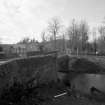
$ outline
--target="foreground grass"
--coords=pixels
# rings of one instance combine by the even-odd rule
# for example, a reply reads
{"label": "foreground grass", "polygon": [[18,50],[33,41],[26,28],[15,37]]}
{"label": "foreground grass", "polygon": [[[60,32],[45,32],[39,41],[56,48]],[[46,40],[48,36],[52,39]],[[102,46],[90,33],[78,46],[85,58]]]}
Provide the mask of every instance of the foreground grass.
{"label": "foreground grass", "polygon": [[[21,92],[20,90],[16,92],[13,92],[13,90],[6,94],[4,96],[0,101],[0,105],[100,105],[105,103],[99,102],[91,98],[90,99],[81,95],[82,96],[76,95],[72,92],[70,92],[70,93],[60,97],[56,98],[54,98],[55,95],[60,94],[66,91],[66,87],[64,85],[60,84],[53,83],[53,84],[42,85],[39,87],[31,89],[25,90],[25,93],[21,88]],[[20,95],[19,96],[19,91],[22,94]],[[14,90],[16,91],[16,89]]]}

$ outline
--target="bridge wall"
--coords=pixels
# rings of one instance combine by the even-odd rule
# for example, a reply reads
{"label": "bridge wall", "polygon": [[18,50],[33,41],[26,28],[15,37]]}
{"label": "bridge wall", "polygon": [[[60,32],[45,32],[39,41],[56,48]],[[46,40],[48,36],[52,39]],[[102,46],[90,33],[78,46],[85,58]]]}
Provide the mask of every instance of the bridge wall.
{"label": "bridge wall", "polygon": [[41,84],[43,83],[47,83],[52,81],[56,81],[57,80],[56,69],[55,70],[56,64],[56,57],[51,55],[47,56],[45,56],[31,57],[27,58],[15,59],[8,61],[0,65],[0,93],[2,92],[3,88],[7,87],[8,88],[13,85],[14,82],[18,82],[24,84],[24,85],[28,83],[31,83],[32,80],[32,83],[34,79],[34,81],[33,85]]}

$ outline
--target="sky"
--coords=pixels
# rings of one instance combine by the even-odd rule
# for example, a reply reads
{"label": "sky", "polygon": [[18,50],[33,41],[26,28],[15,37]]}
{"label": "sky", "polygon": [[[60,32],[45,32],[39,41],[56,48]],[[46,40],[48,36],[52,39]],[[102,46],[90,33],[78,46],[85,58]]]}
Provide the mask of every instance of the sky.
{"label": "sky", "polygon": [[77,21],[82,20],[86,20],[90,27],[96,27],[102,23],[103,19],[105,16],[105,0],[0,0],[0,39],[2,43],[10,43],[10,44],[18,42],[20,40],[25,37],[35,38],[35,39],[40,41],[41,39],[40,35],[43,30],[47,27],[48,23],[52,17],[59,17],[62,21],[65,26],[68,26],[74,17]]}

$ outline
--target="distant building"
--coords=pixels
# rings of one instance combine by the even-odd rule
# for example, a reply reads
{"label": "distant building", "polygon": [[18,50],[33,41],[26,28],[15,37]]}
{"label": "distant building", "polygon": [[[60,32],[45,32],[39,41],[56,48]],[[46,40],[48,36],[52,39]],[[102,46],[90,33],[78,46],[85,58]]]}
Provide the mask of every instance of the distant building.
{"label": "distant building", "polygon": [[13,47],[12,44],[0,44],[0,54],[2,54],[4,59],[5,58],[7,57],[7,58],[11,56],[13,52],[11,51],[13,51]]}
{"label": "distant building", "polygon": [[32,53],[39,51],[39,49],[38,44],[34,42],[34,43],[21,44],[17,44],[13,45],[13,52],[18,54],[18,55],[23,57],[27,56],[27,53],[34,52]]}
{"label": "distant building", "polygon": [[5,52],[6,53],[10,53],[12,48],[12,44],[0,44],[0,47],[1,51]]}
{"label": "distant building", "polygon": [[6,58],[20,57],[26,57],[27,55],[27,53],[32,53],[34,55],[35,52],[40,51],[38,44],[39,43],[37,43],[33,42],[35,43],[21,44],[0,44],[0,54],[2,58],[2,54],[4,57],[4,54]]}
{"label": "distant building", "polygon": [[18,54],[20,56],[26,56],[26,45],[24,44],[14,44],[13,47],[12,52]]}
{"label": "distant building", "polygon": [[35,43],[30,43],[26,44],[26,52],[31,52],[40,51],[38,43],[37,43],[33,42]]}

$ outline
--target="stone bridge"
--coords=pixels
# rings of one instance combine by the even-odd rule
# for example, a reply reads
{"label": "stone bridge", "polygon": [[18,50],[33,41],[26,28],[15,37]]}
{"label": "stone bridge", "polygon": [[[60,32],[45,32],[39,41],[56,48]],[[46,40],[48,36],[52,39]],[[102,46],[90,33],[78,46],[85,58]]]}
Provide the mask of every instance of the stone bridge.
{"label": "stone bridge", "polygon": [[47,82],[55,81],[57,80],[56,63],[56,56],[54,55],[48,55],[44,56],[31,57],[25,58],[19,58],[6,61],[4,61],[0,62],[0,94],[5,87],[7,88],[11,87],[14,83],[15,82],[16,82],[20,83],[24,85],[28,83],[31,83],[31,85],[35,85],[34,86],[38,84],[49,83]]}

